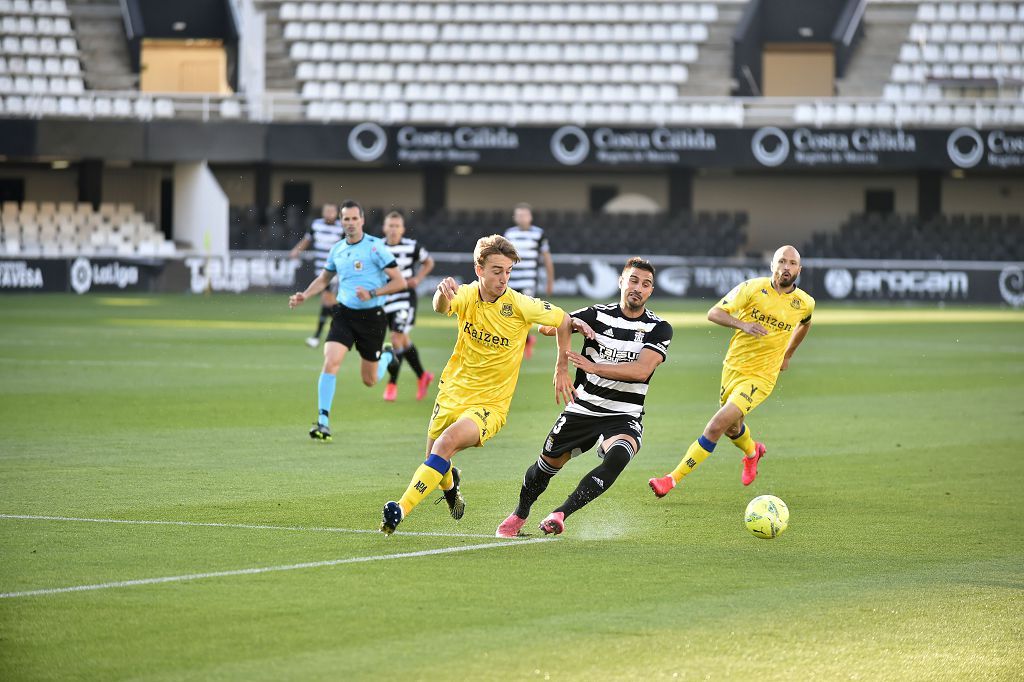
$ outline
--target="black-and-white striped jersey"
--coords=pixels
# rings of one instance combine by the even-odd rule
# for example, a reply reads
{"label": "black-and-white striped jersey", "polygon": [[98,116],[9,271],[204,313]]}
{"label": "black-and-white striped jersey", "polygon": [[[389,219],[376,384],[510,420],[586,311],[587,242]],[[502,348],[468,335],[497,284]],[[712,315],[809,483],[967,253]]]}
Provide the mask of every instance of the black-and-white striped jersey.
{"label": "black-and-white striped jersey", "polygon": [[328,224],[321,218],[317,218],[311,224],[306,236],[310,241],[310,250],[315,256],[315,266],[318,272],[324,268],[328,255],[335,244],[341,239],[345,238],[345,233],[341,222],[336,220],[333,224]]}
{"label": "black-and-white striped jersey", "polygon": [[[595,340],[585,339],[581,354],[597,364],[632,362],[637,360],[643,348],[649,348],[666,358],[673,333],[672,326],[648,309],[639,317],[634,319],[626,317],[617,303],[590,306],[570,313],[591,326],[595,332]],[[588,416],[627,415],[641,418],[650,378],[639,381],[623,381],[604,378],[577,369],[575,384],[577,397],[563,412]]]}
{"label": "black-and-white striped jersey", "polygon": [[539,269],[541,261],[541,253],[549,253],[549,245],[543,229],[535,225],[524,231],[517,226],[509,227],[503,235],[512,242],[516,249],[521,260],[513,266],[508,286],[528,296],[535,297],[539,276]]}
{"label": "black-and-white striped jersey", "polygon": [[[403,237],[397,245],[387,244],[404,278],[411,278],[416,270],[429,258],[429,252],[417,240]],[[411,289],[388,295],[385,300],[384,311],[389,314],[398,310],[409,307],[412,299],[415,295],[415,291]]]}

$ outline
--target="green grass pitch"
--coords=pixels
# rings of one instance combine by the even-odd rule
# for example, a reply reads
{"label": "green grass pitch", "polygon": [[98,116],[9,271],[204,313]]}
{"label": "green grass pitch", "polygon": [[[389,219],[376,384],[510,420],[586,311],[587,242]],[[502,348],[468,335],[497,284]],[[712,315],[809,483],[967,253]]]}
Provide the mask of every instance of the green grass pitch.
{"label": "green grass pitch", "polygon": [[[550,386],[554,341],[542,338],[535,359],[525,362],[507,426],[487,447],[458,455],[468,507],[462,522],[451,521],[444,506],[424,502],[389,539],[375,533],[382,503],[401,494],[422,456],[431,401],[415,402],[412,372],[404,367],[397,404],[360,385],[354,355],[344,361],[332,417],[335,441],[325,445],[309,440],[321,354],[304,346],[316,313],[313,305],[289,313],[284,295],[115,297],[31,296],[0,299],[0,679],[278,680],[427,679],[601,680],[606,679],[1023,679],[1024,662],[1024,536],[1020,522],[1024,457],[1024,313],[990,308],[820,307],[815,326],[773,395],[748,421],[756,437],[769,445],[758,480],[743,488],[738,451],[726,442],[673,494],[656,501],[645,481],[670,469],[716,408],[720,365],[729,333],[702,320],[705,305],[658,300],[651,306],[676,326],[669,360],[657,371],[648,399],[644,447],[610,491],[572,518],[557,540],[530,543],[494,539],[494,527],[513,509],[521,478],[558,413]],[[757,540],[742,527],[746,501],[763,492],[778,495],[792,508],[789,529],[777,540]],[[423,306],[414,337],[427,367],[439,373],[452,347],[454,324]],[[535,507],[529,529],[561,501],[596,461],[592,453],[567,465]],[[180,522],[164,524],[103,523],[72,518]],[[59,588],[98,585],[104,589],[52,592]]]}

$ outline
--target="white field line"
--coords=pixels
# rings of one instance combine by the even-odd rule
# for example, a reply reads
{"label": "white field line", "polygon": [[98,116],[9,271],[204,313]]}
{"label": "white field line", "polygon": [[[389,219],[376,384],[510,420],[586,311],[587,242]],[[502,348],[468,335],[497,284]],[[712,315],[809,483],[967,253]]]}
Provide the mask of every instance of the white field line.
{"label": "white field line", "polygon": [[48,595],[72,592],[77,592],[197,580],[213,578],[247,575],[336,566],[346,564],[419,557],[529,544],[551,541],[554,538],[534,538],[513,543],[493,542],[474,545],[451,547],[394,554],[338,559],[278,566],[262,567],[131,580],[16,592],[0,593],[0,599]]}
{"label": "white field line", "polygon": [[[97,523],[132,525],[150,525],[223,528],[257,530],[268,530],[302,532],[350,533],[355,534],[379,534],[379,530],[344,528],[237,524],[210,522],[198,522],[163,520],[132,520],[34,515],[0,514],[0,519],[13,519]],[[431,532],[402,532],[401,535],[454,538],[477,538],[502,539],[487,534]],[[513,543],[518,539],[512,538]]]}

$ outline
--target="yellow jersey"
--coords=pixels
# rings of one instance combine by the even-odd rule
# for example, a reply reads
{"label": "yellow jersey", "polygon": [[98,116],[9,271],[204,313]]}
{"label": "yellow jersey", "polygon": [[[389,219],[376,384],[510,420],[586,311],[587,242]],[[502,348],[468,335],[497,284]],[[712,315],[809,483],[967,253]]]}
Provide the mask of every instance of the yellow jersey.
{"label": "yellow jersey", "polygon": [[770,276],[748,280],[738,285],[723,298],[717,305],[742,322],[758,322],[768,331],[768,335],[763,337],[750,335],[737,329],[731,338],[724,362],[725,367],[745,375],[761,376],[770,379],[773,383],[779,374],[783,358],[791,336],[798,325],[810,322],[815,304],[814,298],[797,287],[790,293],[780,293],[774,288]]}
{"label": "yellow jersey", "polygon": [[489,404],[506,412],[514,392],[528,334],[533,324],[557,326],[562,322],[566,312],[550,303],[526,296],[508,287],[495,302],[486,302],[481,298],[478,281],[460,286],[449,305],[448,314],[457,316],[459,325],[455,348],[440,378],[438,403],[445,405]]}

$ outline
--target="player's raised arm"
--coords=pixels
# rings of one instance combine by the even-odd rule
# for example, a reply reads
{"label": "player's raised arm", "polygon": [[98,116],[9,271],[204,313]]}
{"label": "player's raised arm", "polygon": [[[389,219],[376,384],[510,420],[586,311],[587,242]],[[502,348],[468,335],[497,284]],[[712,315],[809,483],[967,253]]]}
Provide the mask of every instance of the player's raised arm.
{"label": "player's raised arm", "polygon": [[553,383],[555,390],[556,405],[563,401],[567,405],[575,399],[575,390],[568,372],[568,354],[571,350],[571,335],[572,317],[566,312],[561,322],[556,328],[557,354]]}
{"label": "player's raised arm", "polygon": [[451,277],[446,277],[438,285],[432,300],[432,305],[435,312],[442,313],[447,313],[449,309],[450,303],[454,298],[458,289],[458,283]]}
{"label": "player's raised arm", "polygon": [[707,316],[707,320],[724,327],[737,329],[754,336],[765,336],[769,333],[761,324],[754,322],[744,322],[736,318],[723,308],[716,305],[709,310]]}
{"label": "player's raised arm", "polygon": [[309,298],[317,295],[327,288],[332,277],[337,273],[324,269],[317,278],[315,278],[303,292],[297,292],[289,298],[289,306],[292,310]]}

